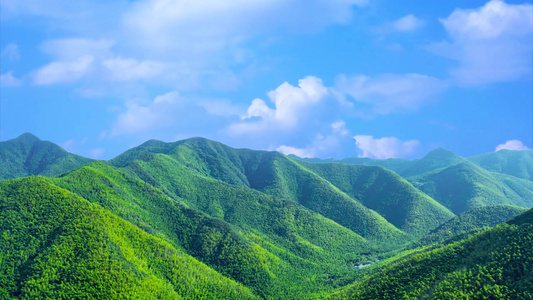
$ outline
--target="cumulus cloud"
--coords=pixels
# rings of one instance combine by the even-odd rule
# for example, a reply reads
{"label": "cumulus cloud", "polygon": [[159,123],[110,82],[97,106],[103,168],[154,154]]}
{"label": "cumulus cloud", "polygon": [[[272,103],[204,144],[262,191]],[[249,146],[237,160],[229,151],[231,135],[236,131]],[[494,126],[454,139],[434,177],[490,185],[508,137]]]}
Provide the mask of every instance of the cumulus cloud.
{"label": "cumulus cloud", "polygon": [[0,74],[0,86],[3,87],[17,87],[21,85],[21,80],[13,76],[12,72],[11,71],[3,74]]}
{"label": "cumulus cloud", "polygon": [[384,159],[402,157],[411,154],[420,146],[420,142],[416,140],[402,141],[395,137],[391,137],[375,138],[369,135],[358,135],[354,136],[356,146],[362,153],[357,157],[367,157],[377,159]]}
{"label": "cumulus cloud", "polygon": [[533,5],[529,4],[512,5],[499,0],[493,0],[476,9],[457,9],[448,17],[440,20],[450,38],[450,42],[443,42],[431,45],[430,49],[437,53],[457,61],[459,66],[449,71],[457,83],[465,85],[480,85],[497,82],[503,82],[526,78],[532,75],[533,27]]}
{"label": "cumulus cloud", "polygon": [[334,157],[338,158],[342,157],[351,156],[353,149],[353,145],[350,138],[348,138],[349,132],[347,129],[344,121],[340,120],[330,124],[330,132],[326,134],[317,134],[313,140],[308,143],[303,147],[298,147],[283,145],[277,147],[276,151],[280,152],[287,155],[292,154],[301,157],[306,157],[310,158],[315,157]]}
{"label": "cumulus cloud", "polygon": [[523,144],[523,142],[519,140],[507,140],[506,143],[498,145],[495,149],[496,152],[504,149],[511,150],[530,150],[532,149]]}
{"label": "cumulus cloud", "polygon": [[53,62],[41,68],[35,72],[33,79],[34,84],[39,85],[46,85],[70,83],[74,82],[82,78],[90,69],[94,61],[94,57],[90,56],[84,56],[73,60]]}
{"label": "cumulus cloud", "polygon": [[229,129],[231,133],[237,135],[255,133],[266,130],[270,133],[277,131],[291,131],[314,118],[320,115],[327,114],[327,110],[322,110],[324,102],[330,102],[334,110],[335,102],[339,103],[335,98],[331,90],[323,85],[322,80],[316,77],[310,76],[298,81],[298,87],[285,82],[267,94],[273,107],[269,107],[265,101],[258,98],[253,100],[247,111],[247,114],[242,122],[232,125]]}
{"label": "cumulus cloud", "polygon": [[341,93],[349,95],[357,102],[361,102],[370,104],[375,112],[382,114],[389,114],[393,112],[404,110],[415,110],[424,105],[434,102],[436,97],[447,88],[447,83],[439,79],[433,77],[417,74],[385,74],[375,77],[371,77],[362,75],[354,76],[340,75],[336,80],[336,87]]}

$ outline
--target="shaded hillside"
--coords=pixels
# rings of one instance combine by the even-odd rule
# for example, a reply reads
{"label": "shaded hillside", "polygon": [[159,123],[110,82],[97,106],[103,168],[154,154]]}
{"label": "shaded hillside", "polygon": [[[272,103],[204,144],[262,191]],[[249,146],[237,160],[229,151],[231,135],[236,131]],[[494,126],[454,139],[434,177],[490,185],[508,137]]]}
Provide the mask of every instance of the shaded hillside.
{"label": "shaded hillside", "polygon": [[413,298],[428,299],[531,299],[533,295],[533,231],[533,224],[524,222],[521,226],[503,224],[478,234],[468,239],[448,245],[425,250],[421,252],[405,253],[396,258],[386,261],[380,268],[376,268],[361,280],[329,297],[328,299],[409,299]]}
{"label": "shaded hillside", "polygon": [[31,134],[26,133],[16,138],[0,143],[0,179],[9,179],[33,175],[54,176],[79,167],[91,161],[90,159],[69,153],[57,145],[47,141],[43,141]]}
{"label": "shaded hillside", "polygon": [[520,225],[530,223],[528,224],[533,224],[533,209],[527,210],[529,211],[524,212],[508,221],[507,222],[508,224],[513,225]]}
{"label": "shaded hillside", "polygon": [[489,171],[501,173],[528,180],[533,180],[533,150],[518,151],[508,150],[500,150],[500,151],[488,153],[476,156],[468,157],[468,160]]}
{"label": "shaded hillside", "polygon": [[223,299],[251,299],[255,298],[247,288],[223,276],[174,247],[160,238],[150,235],[102,208],[50,183],[42,178],[31,177],[22,179],[0,182],[0,231],[3,237],[0,241],[1,256],[0,265],[0,295],[4,300],[12,297],[28,299],[76,299],[91,298],[122,299],[127,298],[150,299],[197,299],[201,297]]}
{"label": "shaded hillside", "polygon": [[471,163],[466,162],[450,166],[441,170],[424,174],[410,179],[414,186],[418,188],[448,208],[457,215],[473,208],[490,205],[506,204],[529,208],[533,206],[533,186],[532,182],[503,174],[491,173],[476,166]]}
{"label": "shaded hillside", "polygon": [[[188,205],[215,217],[227,218],[225,210],[235,211],[233,207],[226,204],[224,198],[220,199],[215,189],[221,188],[233,191],[237,187],[248,187],[275,197],[295,202],[332,220],[360,235],[364,235],[364,221],[367,221],[367,234],[370,239],[402,239],[403,233],[385,220],[377,213],[351,198],[317,175],[303,168],[285,156],[276,152],[255,151],[243,149],[233,149],[222,144],[199,138],[193,138],[185,141],[169,144],[168,148],[160,147],[166,149],[165,153],[153,151],[144,144],[127,152],[110,162],[118,167],[130,160],[130,164],[123,166],[125,171],[165,191],[169,196],[182,199]],[[222,185],[208,178],[219,180],[231,185]],[[223,209],[217,211],[215,207]],[[213,185],[217,187],[206,188]]]}
{"label": "shaded hillside", "polygon": [[380,167],[360,166],[335,163],[309,163],[301,162],[307,169],[311,170],[353,198],[358,200],[367,207],[377,212],[392,224],[408,233],[418,236],[428,233],[432,229],[455,216],[451,211],[418,190],[405,180],[395,173]]}
{"label": "shaded hillside", "polygon": [[410,248],[420,247],[430,245],[434,243],[441,243],[453,238],[457,239],[457,236],[465,235],[501,224],[526,211],[528,209],[519,207],[506,205],[497,205],[495,206],[487,206],[475,208],[465,212],[444,223],[427,235],[412,245]]}

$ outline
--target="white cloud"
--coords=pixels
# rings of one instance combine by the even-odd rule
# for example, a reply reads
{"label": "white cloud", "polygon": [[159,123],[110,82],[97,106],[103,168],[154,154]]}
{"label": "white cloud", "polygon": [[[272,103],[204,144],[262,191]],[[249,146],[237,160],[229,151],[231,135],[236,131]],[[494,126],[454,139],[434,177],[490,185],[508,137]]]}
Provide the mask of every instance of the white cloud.
{"label": "white cloud", "polygon": [[394,21],[385,23],[373,29],[376,31],[374,32],[385,35],[397,32],[403,32],[403,33],[416,31],[418,29],[422,28],[426,23],[412,14],[409,14],[398,19]]}
{"label": "white cloud", "polygon": [[132,59],[125,59],[120,57],[107,60],[103,62],[104,67],[109,71],[112,79],[120,81],[146,80],[151,79],[157,76],[162,74],[166,69],[165,64],[159,62],[151,61],[139,61]]}
{"label": "white cloud", "polygon": [[395,137],[385,137],[376,139],[368,135],[356,135],[354,138],[356,142],[356,146],[362,153],[357,157],[367,157],[375,159],[382,159],[402,157],[413,153],[416,148],[420,146],[420,142],[416,140],[402,141]]}
{"label": "white cloud", "polygon": [[[220,61],[241,64],[254,55],[246,44],[255,37],[269,35],[275,32],[286,34],[321,30],[329,25],[346,23],[351,20],[353,13],[353,6],[365,6],[368,0],[337,0],[333,1],[313,0],[258,0],[254,1],[242,0],[226,0],[216,1],[202,0],[192,1],[144,0],[133,3],[124,14],[122,30],[128,41],[132,46],[152,55],[187,61],[197,67],[202,67],[219,65]],[[246,53],[246,57],[239,56],[234,53]]]}
{"label": "white cloud", "polygon": [[17,87],[21,85],[21,80],[12,75],[12,71],[3,74],[0,74],[0,86],[3,87]]}
{"label": "white cloud", "polygon": [[402,32],[414,31],[415,30],[420,28],[425,25],[424,24],[424,23],[425,22],[411,14],[409,14],[391,23],[391,29],[395,31]]}
{"label": "white cloud", "polygon": [[417,74],[385,74],[372,78],[364,75],[349,77],[345,75],[338,76],[336,83],[336,87],[341,93],[349,95],[357,102],[363,102],[372,105],[374,111],[380,114],[387,114],[401,110],[415,110],[422,106],[435,101],[435,97],[437,96],[447,88],[447,84],[443,81],[433,77]]}
{"label": "white cloud", "polygon": [[292,154],[302,157],[337,157],[337,158],[352,154],[353,149],[349,146],[347,146],[347,142],[351,143],[351,139],[348,138],[349,132],[346,128],[344,121],[340,120],[330,124],[330,131],[325,134],[318,133],[310,143],[308,143],[303,147],[298,147],[283,145],[276,148],[277,151],[287,155]]}
{"label": "white cloud", "polygon": [[74,60],[84,56],[91,56],[97,58],[107,57],[111,55],[111,48],[117,43],[113,40],[107,39],[97,39],[75,38],[69,38],[67,39],[54,39],[43,42],[40,47],[41,51],[53,57],[58,60]]}
{"label": "white cloud", "polygon": [[457,83],[464,85],[481,85],[496,82],[503,82],[526,78],[532,75],[532,68],[533,62],[531,54],[533,50],[533,5],[529,4],[513,5],[497,0],[491,0],[481,8],[471,10],[457,9],[447,18],[440,20],[450,37],[452,42],[443,42],[431,45],[430,49],[437,53],[451,58],[458,61],[459,66],[449,71]]}
{"label": "white cloud", "polygon": [[[223,0],[219,1],[199,0],[150,0],[128,1],[95,1],[81,0],[77,1],[53,0],[43,2],[28,0],[6,0],[1,2],[3,17],[15,19],[25,17],[35,20],[46,29],[61,30],[75,38],[51,40],[42,44],[41,50],[52,57],[52,62],[43,69],[65,68],[66,62],[73,62],[87,56],[94,57],[94,77],[100,86],[107,81],[134,81],[155,80],[159,85],[182,89],[201,89],[232,90],[241,85],[242,75],[236,70],[244,70],[258,60],[253,47],[274,36],[283,38],[295,33],[319,31],[331,25],[348,23],[353,17],[354,7],[367,5],[368,0],[335,0],[331,1],[315,0]],[[63,83],[65,78],[61,76],[61,80],[38,80],[44,84]],[[126,68],[127,71],[119,72],[118,68]],[[73,76],[71,82],[81,76]],[[77,38],[81,36],[98,38]]]}
{"label": "white cloud", "polygon": [[[128,103],[125,110],[118,115],[109,134],[105,133],[105,137],[113,137],[123,135],[144,134],[149,138],[154,138],[154,134],[158,134],[159,130],[165,128],[165,132],[173,132],[172,135],[181,134],[189,136],[199,135],[205,137],[218,135],[217,128],[225,128],[229,123],[238,117],[227,111],[216,114],[210,112],[203,107],[211,101],[214,103],[223,102],[219,101],[193,98],[181,96],[178,92],[174,91],[157,96],[149,104]],[[225,105],[221,103],[221,108]]]}
{"label": "white cloud", "polygon": [[0,57],[4,57],[11,61],[17,61],[19,60],[21,56],[19,50],[18,45],[14,43],[10,43],[3,49],[0,55],[2,56]]}
{"label": "white cloud", "polygon": [[90,69],[94,61],[94,57],[90,56],[84,56],[73,60],[53,62],[37,70],[34,75],[34,84],[39,85],[46,85],[68,83],[74,82],[82,78]]}
{"label": "white cloud", "polygon": [[504,149],[511,150],[530,150],[532,149],[523,144],[523,142],[519,140],[508,140],[506,143],[498,145],[495,149],[495,151],[499,151]]}
{"label": "white cloud", "polygon": [[286,82],[282,84],[268,94],[270,101],[275,107],[271,109],[263,99],[254,99],[248,109],[247,114],[242,122],[232,125],[229,129],[232,134],[238,135],[261,131],[267,131],[270,133],[278,131],[292,131],[304,122],[325,112],[318,108],[325,102],[339,102],[334,99],[334,94],[326,87],[322,84],[322,80],[316,77],[310,76],[298,81],[298,86],[294,86]]}
{"label": "white cloud", "polygon": [[286,155],[288,155],[292,154],[302,158],[311,158],[315,157],[315,152],[313,149],[305,148],[298,148],[290,146],[281,145],[275,150],[282,153]]}

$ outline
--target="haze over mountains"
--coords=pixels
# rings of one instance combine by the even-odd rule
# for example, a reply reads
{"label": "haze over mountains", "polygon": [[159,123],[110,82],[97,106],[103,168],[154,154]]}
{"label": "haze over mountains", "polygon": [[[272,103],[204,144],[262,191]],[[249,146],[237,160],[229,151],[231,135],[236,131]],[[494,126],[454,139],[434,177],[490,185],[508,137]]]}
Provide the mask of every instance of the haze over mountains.
{"label": "haze over mountains", "polygon": [[[477,295],[531,295],[531,255],[533,228],[529,217],[533,203],[533,151],[504,151],[466,158],[460,157],[445,149],[437,149],[421,159],[380,161],[354,158],[336,162],[300,159],[273,152],[236,149],[202,138],[193,138],[172,143],[151,140],[129,150],[109,161],[94,161],[69,153],[28,133],[0,144],[0,179],[12,179],[0,181],[0,284],[0,296],[6,298],[67,298],[84,297],[194,299],[204,297],[208,299],[298,299],[332,297],[388,298],[397,295],[442,297],[457,292],[436,279],[463,275],[470,271],[493,278],[493,272],[503,272],[499,279],[483,283],[495,287],[484,294],[470,285],[459,291]],[[411,266],[433,259],[431,267],[414,270],[410,277],[419,276],[418,284],[402,285],[405,274],[394,273],[404,264]],[[394,290],[379,287],[386,273],[400,274],[389,281]],[[353,266],[369,262],[374,264],[366,269],[354,270]],[[526,211],[519,219],[488,230]],[[446,262],[437,277],[427,275]],[[333,295],[336,289],[355,282],[354,286]],[[499,254],[486,260],[480,259],[492,250]],[[369,282],[381,282],[375,288],[368,289]],[[453,255],[454,259],[444,260],[438,255]],[[487,247],[480,253],[476,243],[481,243]],[[515,248],[506,248],[505,243],[516,243]],[[500,259],[500,254],[512,258]]]}

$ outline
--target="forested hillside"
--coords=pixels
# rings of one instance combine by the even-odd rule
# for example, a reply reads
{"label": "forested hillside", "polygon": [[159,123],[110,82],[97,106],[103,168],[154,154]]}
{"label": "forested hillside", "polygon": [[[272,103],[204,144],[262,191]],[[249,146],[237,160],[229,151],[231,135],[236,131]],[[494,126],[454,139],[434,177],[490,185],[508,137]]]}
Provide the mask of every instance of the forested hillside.
{"label": "forested hillside", "polygon": [[[511,167],[517,159],[501,163],[501,173],[485,170],[486,159],[476,163],[441,148],[418,160],[388,160],[382,164],[395,168],[400,175],[371,160],[363,159],[369,166],[335,162],[308,162],[275,152],[236,149],[200,137],[171,143],[151,140],[129,150],[109,161],[93,161],[68,153],[56,145],[27,134],[0,144],[4,176],[21,178],[0,181],[0,298],[13,299],[133,298],[144,299],[303,299],[341,298],[394,299],[398,296],[439,298],[495,296],[507,297],[513,293],[524,297],[532,293],[527,287],[531,280],[525,273],[531,269],[528,248],[531,244],[531,207],[533,203],[533,182],[526,180],[527,169]],[[479,290],[478,284],[486,285],[489,290]],[[25,177],[34,173],[49,176]]]}
{"label": "forested hillside", "polygon": [[247,288],[221,275],[155,235],[151,235],[108,211],[48,182],[43,178],[31,177],[0,182],[0,231],[2,235],[0,242],[1,255],[0,266],[0,296],[4,299],[14,298],[31,299],[114,299],[134,298],[141,299],[197,299],[202,297],[210,299],[251,299],[255,298]]}
{"label": "forested hillside", "polygon": [[35,175],[54,176],[79,167],[91,161],[90,159],[69,153],[57,145],[47,141],[43,141],[28,132],[16,138],[8,141],[0,142],[0,180]]}
{"label": "forested hillside", "polygon": [[349,287],[329,297],[328,299],[400,299],[404,298],[433,299],[531,299],[533,295],[533,224],[523,219],[520,225],[512,225],[504,224],[484,231],[470,238],[451,244],[402,254],[385,262],[381,268],[377,269]]}
{"label": "forested hillside", "polygon": [[[471,157],[461,157],[446,149],[440,148],[428,153],[424,158],[411,160],[401,159],[374,160],[366,158],[349,158],[338,161],[345,164],[356,164],[381,166],[397,173],[423,192],[450,210],[455,214],[459,214],[473,208],[501,204],[515,205],[528,208],[533,206],[533,185],[531,180],[533,172],[533,150],[517,151],[504,150]],[[314,162],[314,164],[321,162],[335,162],[335,160],[305,159],[296,158],[300,160]]]}

